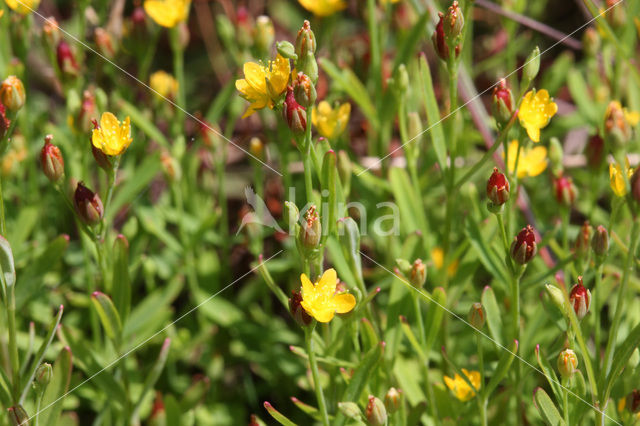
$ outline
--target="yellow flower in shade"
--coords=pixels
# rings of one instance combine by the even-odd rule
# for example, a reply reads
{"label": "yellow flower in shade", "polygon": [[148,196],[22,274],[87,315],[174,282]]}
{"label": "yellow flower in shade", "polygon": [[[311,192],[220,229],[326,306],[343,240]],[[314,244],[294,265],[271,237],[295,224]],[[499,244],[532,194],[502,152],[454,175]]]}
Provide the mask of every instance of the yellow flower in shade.
{"label": "yellow flower in shade", "polygon": [[320,17],[324,17],[329,16],[346,8],[348,4],[343,0],[298,0],[302,7]]}
{"label": "yellow flower in shade", "polygon": [[283,94],[287,87],[291,70],[289,60],[278,54],[274,61],[269,61],[267,65],[250,62],[245,63],[243,69],[245,78],[236,80],[236,89],[240,92],[242,97],[252,103],[243,116],[243,118],[250,116],[257,110],[267,107],[273,108],[275,101]]}
{"label": "yellow flower in shade", "polygon": [[302,301],[300,304],[308,314],[320,322],[326,323],[332,320],[336,313],[346,313],[352,310],[356,303],[355,297],[348,293],[336,294],[337,280],[337,275],[335,269],[327,269],[317,283],[312,284],[308,277],[303,273],[300,278],[302,285]]}
{"label": "yellow flower in shade", "polygon": [[480,373],[477,371],[467,371],[466,369],[462,369],[462,371],[475,389],[472,389],[469,385],[460,375],[456,373],[453,379],[447,376],[444,376],[444,380],[447,387],[453,392],[454,396],[461,401],[465,402],[471,399],[475,396],[476,390],[480,390]]}
{"label": "yellow flower in shade", "polygon": [[[441,247],[436,247],[431,250],[431,258],[433,262],[436,269],[441,269],[444,264],[444,251]],[[458,268],[459,262],[457,259],[450,263],[447,269],[447,276],[451,277],[455,276]]]}
{"label": "yellow flower in shade", "polygon": [[627,193],[627,183],[628,179],[630,179],[634,172],[634,169],[630,168],[629,162],[628,158],[625,158],[625,170],[627,175],[627,179],[625,179],[622,169],[619,163],[610,163],[609,167],[610,181],[610,185],[615,195],[619,197],[624,197]]}
{"label": "yellow flower in shade", "polygon": [[0,10],[0,18],[3,16],[4,12],[4,10]]}
{"label": "yellow flower in shade", "polygon": [[[542,146],[536,146],[532,148],[521,148],[519,154],[517,170],[517,177],[520,178],[527,176],[533,177],[539,175],[546,169],[548,161],[547,158],[547,149]],[[518,140],[512,140],[508,147],[508,156],[509,164],[508,166],[510,173],[514,173],[516,162],[516,157],[518,157]]]}
{"label": "yellow flower in shade", "polygon": [[[18,13],[22,15],[27,15],[37,10],[40,4],[40,0],[19,0],[21,1],[13,0],[5,0],[5,2],[9,8]],[[2,16],[2,13],[0,13],[0,16]]]}
{"label": "yellow flower in shade", "polygon": [[326,101],[322,101],[312,111],[312,122],[320,134],[326,138],[332,140],[336,138],[343,133],[349,120],[351,108],[349,103],[338,105],[334,108]]}
{"label": "yellow flower in shade", "polygon": [[101,117],[99,127],[95,128],[92,133],[92,145],[99,149],[105,154],[111,156],[121,155],[128,147],[132,141],[130,123],[130,118],[126,117],[123,123],[120,123],[116,117],[111,112],[104,112]]}
{"label": "yellow flower in shade", "polygon": [[527,92],[524,97],[519,108],[518,117],[521,125],[525,128],[530,139],[535,142],[539,142],[540,136],[540,129],[544,128],[549,122],[551,118],[557,111],[557,106],[550,97],[547,90],[543,89],[536,92],[532,91]]}
{"label": "yellow flower in shade", "polygon": [[176,79],[170,74],[164,71],[157,71],[150,76],[150,85],[153,90],[156,91],[159,96],[166,98],[175,98],[178,91],[178,83]]}
{"label": "yellow flower in shade", "polygon": [[145,11],[158,25],[169,28],[173,28],[181,22],[186,20],[188,16],[191,0],[145,0],[143,6]]}

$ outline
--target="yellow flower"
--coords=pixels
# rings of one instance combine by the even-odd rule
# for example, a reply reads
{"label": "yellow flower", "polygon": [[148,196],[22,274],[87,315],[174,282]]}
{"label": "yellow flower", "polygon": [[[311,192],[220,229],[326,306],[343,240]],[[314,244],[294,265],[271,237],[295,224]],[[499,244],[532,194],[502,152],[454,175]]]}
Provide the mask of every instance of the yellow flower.
{"label": "yellow flower", "polygon": [[[542,146],[536,146],[532,149],[526,148],[521,148],[518,160],[517,177],[520,178],[527,176],[533,177],[542,173],[547,168],[547,149]],[[508,147],[508,158],[509,162],[508,166],[510,173],[514,173],[515,168],[516,158],[518,155],[518,140],[512,140]]]}
{"label": "yellow flower", "polygon": [[345,129],[349,120],[351,108],[350,104],[346,103],[332,108],[330,104],[326,101],[321,101],[317,107],[312,110],[312,123],[317,128],[319,133],[326,138],[332,140],[338,137]]}
{"label": "yellow flower", "polygon": [[300,278],[302,285],[302,300],[301,305],[310,316],[314,317],[317,321],[325,323],[331,321],[336,313],[346,313],[352,310],[356,303],[355,297],[348,293],[336,294],[337,276],[335,269],[327,269],[317,283],[312,284],[308,277],[303,273]]}
{"label": "yellow flower", "polygon": [[278,54],[275,60],[270,62],[266,65],[250,62],[245,63],[243,68],[245,79],[240,79],[236,80],[236,89],[241,92],[241,96],[252,103],[245,113],[242,118],[250,116],[257,110],[267,107],[272,109],[276,100],[283,94],[286,89],[290,74],[290,65],[289,60]]}
{"label": "yellow flower", "polygon": [[[18,13],[22,15],[27,15],[37,10],[40,4],[40,0],[20,0],[20,2],[16,0],[5,0],[5,2],[9,8]],[[0,16],[2,16],[2,13],[0,13]]]}
{"label": "yellow flower", "polygon": [[[444,253],[443,249],[439,247],[435,247],[435,248],[431,250],[431,258],[433,262],[436,269],[441,269],[444,264]],[[455,276],[458,268],[459,262],[456,258],[448,267],[447,270],[447,276],[451,277]]]}
{"label": "yellow flower", "polygon": [[452,380],[450,377],[444,376],[444,380],[446,385],[453,393],[455,397],[464,402],[465,402],[471,399],[475,396],[475,391],[480,389],[480,373],[477,371],[472,371],[470,372],[463,368],[462,371],[475,389],[472,389],[469,385],[457,372]]}
{"label": "yellow flower", "polygon": [[343,0],[298,0],[303,7],[317,16],[322,17],[330,16],[331,15],[346,8],[348,4]]}
{"label": "yellow flower", "polygon": [[545,127],[549,122],[551,118],[557,111],[557,106],[550,98],[547,90],[543,89],[537,92],[531,91],[526,93],[521,103],[518,114],[520,124],[525,128],[530,139],[535,142],[539,142],[540,136],[540,129]]}
{"label": "yellow flower", "polygon": [[0,10],[0,18],[3,16],[4,12],[4,10]]}
{"label": "yellow flower", "polygon": [[634,172],[634,169],[630,168],[629,162],[628,158],[625,158],[625,170],[627,175],[627,179],[625,179],[621,166],[617,162],[614,164],[610,163],[609,167],[610,181],[610,185],[615,195],[619,197],[624,197],[627,193],[627,183],[628,179],[630,179]]}
{"label": "yellow flower", "polygon": [[111,156],[121,155],[128,147],[132,141],[130,123],[130,118],[127,116],[122,125],[118,120],[111,112],[106,112],[102,114],[99,127],[93,130],[92,135],[92,144],[99,149],[105,154]]}
{"label": "yellow flower", "polygon": [[145,0],[143,6],[145,11],[158,25],[169,28],[173,28],[181,22],[186,20],[188,16],[191,0]]}
{"label": "yellow flower", "polygon": [[170,74],[164,71],[157,71],[150,76],[150,85],[153,90],[160,96],[166,98],[175,98],[178,91],[178,83],[176,79]]}

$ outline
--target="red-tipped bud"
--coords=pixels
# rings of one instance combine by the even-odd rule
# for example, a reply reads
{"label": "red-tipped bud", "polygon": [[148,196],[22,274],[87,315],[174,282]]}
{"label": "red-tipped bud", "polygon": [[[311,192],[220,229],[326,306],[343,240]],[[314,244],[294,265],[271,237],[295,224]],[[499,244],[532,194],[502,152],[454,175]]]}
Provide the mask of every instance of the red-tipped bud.
{"label": "red-tipped bud", "polygon": [[302,72],[299,72],[296,77],[293,83],[293,87],[295,99],[299,104],[306,108],[311,107],[315,102],[317,98],[317,93],[314,85],[309,77]]}
{"label": "red-tipped bud", "polygon": [[64,160],[59,148],[50,142],[54,138],[50,135],[45,136],[45,144],[41,151],[41,164],[43,172],[51,182],[57,182],[64,176]]}
{"label": "red-tipped bud", "polygon": [[412,265],[409,274],[409,278],[408,276],[410,282],[414,287],[419,289],[423,287],[427,277],[427,270],[426,266],[421,259],[416,259]]}
{"label": "red-tipped bud", "polygon": [[588,254],[591,240],[592,228],[587,220],[585,221],[581,227],[580,231],[576,239],[575,246],[575,252],[577,256],[581,258],[585,258]]}
{"label": "red-tipped bud", "polygon": [[30,417],[29,417],[24,409],[21,405],[17,405],[7,409],[10,423],[13,426],[20,426],[29,425],[29,421]]}
{"label": "red-tipped bud", "polygon": [[77,125],[78,130],[83,133],[90,133],[92,129],[96,126],[97,121],[96,120],[97,115],[96,108],[96,102],[95,97],[90,90],[85,90],[83,93],[83,98],[81,106],[78,114]]}
{"label": "red-tipped bud", "polygon": [[591,136],[586,144],[584,153],[586,157],[587,161],[587,165],[592,169],[597,170],[601,168],[604,162],[605,157],[604,152],[604,139],[600,135],[596,134]]}
{"label": "red-tipped bud", "polygon": [[[432,41],[435,50],[438,55],[442,60],[446,61],[449,57],[449,47],[447,44],[447,39],[445,33],[444,25],[445,19],[445,15],[441,12],[438,13],[439,21],[434,32],[432,36]],[[455,56],[458,57],[460,52],[460,46],[459,44],[455,46]]]}
{"label": "red-tipped bud", "polygon": [[487,196],[493,204],[498,206],[502,205],[509,200],[510,196],[510,186],[506,176],[502,173],[495,167],[492,174],[488,180],[486,190]]}
{"label": "red-tipped bud", "polygon": [[385,395],[385,405],[388,413],[392,414],[397,411],[400,407],[402,402],[402,391],[395,388],[391,387]]}
{"label": "red-tipped bud", "polygon": [[307,124],[306,117],[306,109],[298,103],[295,98],[294,93],[291,87],[289,86],[283,106],[283,112],[284,118],[290,129],[296,134],[301,134],[305,132]]}
{"label": "red-tipped bud", "polygon": [[514,239],[510,249],[510,253],[512,257],[518,264],[523,265],[529,262],[534,257],[537,252],[537,248],[534,231],[530,224],[522,229]]}
{"label": "red-tipped bud", "polygon": [[314,33],[311,29],[309,20],[305,20],[302,27],[298,32],[295,43],[295,50],[298,58],[302,58],[304,56],[308,53],[314,54],[316,50],[316,41]]}
{"label": "red-tipped bud", "polygon": [[[108,172],[112,170],[113,166],[111,162],[111,158],[105,154],[99,149],[93,145],[90,137],[89,142],[94,159],[99,167]],[[96,119],[92,119],[92,123],[95,129],[100,128]]]}
{"label": "red-tipped bud", "polygon": [[569,296],[570,302],[578,319],[580,320],[585,317],[589,310],[590,306],[591,298],[591,294],[589,290],[583,285],[582,277],[578,277],[578,284],[575,284],[572,288]]}
{"label": "red-tipped bud", "polygon": [[68,76],[76,77],[79,71],[79,67],[76,61],[75,57],[69,44],[63,40],[61,40],[58,45],[56,53],[58,65],[62,73]]}
{"label": "red-tipped bud", "polygon": [[575,201],[577,194],[577,190],[571,178],[563,175],[554,178],[554,192],[556,199],[559,203],[568,207],[572,205]]}
{"label": "red-tipped bud", "polygon": [[0,87],[0,101],[8,111],[15,112],[19,111],[24,105],[26,101],[26,95],[23,83],[20,79],[15,76],[8,76],[2,83]]}
{"label": "red-tipped bud", "polygon": [[11,122],[10,121],[6,116],[6,110],[4,105],[0,102],[0,140],[4,139],[8,134]]}
{"label": "red-tipped bud", "polygon": [[481,330],[484,325],[486,320],[486,316],[485,311],[481,303],[477,302],[471,305],[468,315],[468,320],[470,324],[474,327]]}
{"label": "red-tipped bud", "polygon": [[298,237],[300,246],[306,250],[312,250],[318,247],[321,237],[322,229],[318,213],[315,205],[311,205],[306,213],[305,222],[300,229]]}
{"label": "red-tipped bud", "polygon": [[162,394],[157,391],[155,399],[153,403],[151,414],[149,418],[149,422],[150,426],[158,426],[166,424],[166,415],[165,406],[162,398]]}
{"label": "red-tipped bud", "polygon": [[448,9],[446,14],[444,18],[443,26],[443,30],[445,35],[449,40],[454,41],[457,37],[461,36],[464,23],[464,19],[461,8],[460,9],[457,1],[454,1]]}
{"label": "red-tipped bud", "polygon": [[74,195],[74,204],[78,215],[82,221],[89,225],[94,225],[100,222],[104,213],[103,205],[101,200],[97,193],[95,193],[86,187],[82,182],[78,182]]}
{"label": "red-tipped bud", "polygon": [[602,257],[607,255],[609,248],[609,235],[607,229],[601,225],[597,227],[592,239],[591,244],[596,256]]}
{"label": "red-tipped bud", "polygon": [[109,59],[113,59],[116,53],[116,45],[110,33],[102,28],[97,27],[95,30],[94,36],[96,45],[100,54]]}
{"label": "red-tipped bud", "polygon": [[365,411],[365,415],[368,421],[368,424],[372,426],[382,426],[387,424],[387,414],[385,406],[383,402],[378,398],[370,394],[367,406]]}
{"label": "red-tipped bud", "polygon": [[573,375],[577,369],[578,363],[577,357],[574,351],[570,349],[566,349],[559,354],[557,362],[557,368],[561,375],[565,379],[570,379]]}
{"label": "red-tipped bud", "polygon": [[513,108],[514,102],[512,93],[509,87],[508,87],[505,79],[501,79],[497,86],[495,86],[492,96],[492,113],[497,123],[501,125],[504,125],[509,122],[513,114]]}
{"label": "red-tipped bud", "polygon": [[136,36],[141,36],[145,34],[147,30],[146,14],[142,6],[136,6],[133,10],[130,18],[131,22],[132,34]]}
{"label": "red-tipped bud", "polygon": [[304,309],[301,305],[302,300],[302,296],[300,291],[293,290],[291,293],[291,297],[288,299],[289,305],[289,309],[291,314],[297,323],[302,327],[307,326],[312,322],[312,318]]}

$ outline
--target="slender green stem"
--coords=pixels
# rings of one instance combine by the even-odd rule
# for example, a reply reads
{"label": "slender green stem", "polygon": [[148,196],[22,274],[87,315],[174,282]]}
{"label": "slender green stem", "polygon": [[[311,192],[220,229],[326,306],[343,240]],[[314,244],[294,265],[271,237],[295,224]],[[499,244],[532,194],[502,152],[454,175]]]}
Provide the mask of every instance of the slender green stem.
{"label": "slender green stem", "polygon": [[620,324],[626,297],[626,289],[629,279],[630,272],[633,267],[633,262],[640,232],[640,222],[638,217],[634,217],[631,232],[630,242],[622,278],[618,294],[614,317],[610,331],[609,337],[605,351],[604,362],[601,372],[602,377],[606,377],[609,371],[613,357],[614,347],[616,343],[618,331]]}
{"label": "slender green stem", "polygon": [[315,327],[315,320],[313,325],[305,328],[305,347],[308,355],[310,368],[311,370],[313,381],[313,386],[315,391],[318,404],[318,408],[322,417],[322,422],[324,426],[329,426],[329,419],[324,394],[319,378],[316,356],[314,350],[314,343],[312,338],[313,330]]}
{"label": "slender green stem", "polygon": [[307,203],[312,203],[313,199],[312,166],[311,149],[312,139],[311,135],[312,117],[311,108],[307,108],[306,114],[307,124],[305,134],[303,149],[303,162],[304,174],[305,188],[307,199]]}
{"label": "slender green stem", "polygon": [[6,236],[6,227],[4,206],[3,195],[2,183],[2,179],[0,176],[0,232],[1,230],[3,236]]}
{"label": "slender green stem", "polygon": [[562,386],[563,392],[563,412],[565,423],[566,425],[570,425],[569,416],[568,392],[568,380],[562,380],[563,388]]}
{"label": "slender green stem", "polygon": [[9,337],[9,351],[12,374],[12,398],[14,403],[17,404],[20,396],[20,370],[19,355],[17,345],[15,311],[15,285],[8,286],[8,299],[6,302],[7,317]]}
{"label": "slender green stem", "polygon": [[487,426],[487,414],[486,410],[487,404],[487,396],[484,391],[485,375],[484,363],[483,344],[483,338],[480,333],[476,333],[478,352],[478,361],[481,378],[480,383],[480,389],[478,399],[479,412],[482,426]]}
{"label": "slender green stem", "polygon": [[604,262],[599,262],[596,273],[593,296],[592,304],[594,312],[594,329],[595,327],[594,335],[595,359],[594,359],[596,370],[599,370],[600,364],[600,352],[601,332],[600,317],[599,296],[602,289],[602,278],[604,266]]}
{"label": "slender green stem", "polygon": [[184,68],[184,50],[180,40],[180,30],[179,25],[170,29],[170,42],[173,55],[173,66],[176,79],[178,82],[178,89],[176,101],[179,108],[176,112],[176,118],[174,124],[174,133],[179,134],[183,133],[184,120],[186,104]]}

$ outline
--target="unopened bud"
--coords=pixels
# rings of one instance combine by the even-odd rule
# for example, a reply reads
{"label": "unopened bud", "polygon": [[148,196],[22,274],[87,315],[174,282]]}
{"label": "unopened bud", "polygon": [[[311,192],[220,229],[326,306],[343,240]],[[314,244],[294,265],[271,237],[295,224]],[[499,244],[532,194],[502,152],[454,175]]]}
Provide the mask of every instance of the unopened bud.
{"label": "unopened bud", "polygon": [[564,312],[564,297],[561,289],[551,284],[545,284],[545,288],[548,295],[553,304],[562,312]]}
{"label": "unopened bud", "polygon": [[494,88],[492,96],[492,113],[494,118],[499,125],[502,126],[506,125],[511,120],[514,110],[514,102],[512,93],[509,87],[508,87],[505,79],[501,79],[497,86]]}
{"label": "unopened bud", "polygon": [[529,262],[534,257],[537,252],[537,248],[534,231],[530,224],[522,229],[514,239],[510,249],[510,253],[512,257],[518,264],[523,265]]}
{"label": "unopened bud", "polygon": [[580,320],[585,317],[589,310],[590,306],[591,298],[591,294],[589,290],[583,285],[582,277],[578,277],[578,283],[573,286],[570,292],[569,299],[572,307],[578,319]]}
{"label": "unopened bud", "polygon": [[605,16],[610,25],[614,28],[619,28],[623,27],[626,23],[626,8],[618,4],[621,0],[606,0],[605,5],[607,12]]}
{"label": "unopened bud", "polygon": [[551,163],[552,173],[559,176],[563,173],[563,158],[564,154],[562,145],[558,138],[552,137],[549,144],[549,159]]}
{"label": "unopened bud", "polygon": [[523,68],[523,81],[530,82],[534,80],[537,75],[539,71],[540,65],[540,51],[538,46],[536,46],[526,59]]}
{"label": "unopened bud", "polygon": [[510,185],[505,175],[495,168],[487,183],[486,191],[488,199],[495,205],[500,206],[510,199]]}
{"label": "unopened bud", "polygon": [[58,44],[61,37],[60,32],[59,25],[57,21],[54,17],[50,17],[45,19],[42,29],[44,39],[46,43],[50,49],[54,49]]}
{"label": "unopened bud", "polygon": [[445,16],[443,28],[445,36],[453,43],[461,36],[464,24],[464,19],[461,8],[460,9],[457,1],[454,1],[448,10]]}
{"label": "unopened bud", "polygon": [[321,225],[315,205],[311,205],[307,211],[304,225],[300,229],[299,239],[303,248],[307,250],[312,250],[318,247],[321,237]]}
{"label": "unopened bud", "polygon": [[640,390],[635,389],[625,398],[625,408],[630,412],[634,414],[640,412]]}
{"label": "unopened bud", "polygon": [[283,115],[287,124],[294,134],[303,134],[306,130],[307,123],[306,118],[306,109],[296,101],[293,91],[289,86],[283,106]]}
{"label": "unopened bud", "polygon": [[295,52],[295,47],[291,42],[287,41],[277,41],[276,44],[276,49],[278,53],[283,57],[287,59],[297,60],[297,55]]}
{"label": "unopened bud", "polygon": [[61,40],[58,45],[56,53],[57,58],[57,62],[60,70],[63,74],[67,76],[73,77],[78,76],[79,68],[72,50],[69,44],[65,41]]}
{"label": "unopened bud", "polygon": [[591,241],[591,237],[592,229],[588,221],[585,221],[581,227],[580,231],[576,239],[575,246],[575,251],[576,255],[580,258],[586,258],[589,253],[589,249]]}
{"label": "unopened bud", "polygon": [[91,91],[85,90],[83,93],[83,99],[78,113],[77,126],[78,130],[83,133],[89,133],[94,127],[93,123],[97,116],[96,105],[96,101],[95,97]]}
{"label": "unopened bud", "polygon": [[76,212],[81,220],[88,225],[94,225],[100,222],[104,213],[103,205],[101,200],[97,193],[95,193],[86,187],[82,182],[78,182],[74,195],[74,203],[76,210]]}
{"label": "unopened bud", "polygon": [[360,409],[356,403],[348,401],[349,402],[339,402],[338,407],[341,413],[346,417],[352,420],[362,421],[362,413]]}
{"label": "unopened bud", "polygon": [[299,59],[307,52],[314,54],[316,50],[316,41],[314,33],[311,29],[309,20],[305,20],[302,27],[298,32],[295,43],[295,52]]}
{"label": "unopened bud", "polygon": [[365,411],[365,415],[368,421],[370,426],[382,426],[386,425],[387,419],[387,414],[386,409],[383,402],[378,398],[370,394],[367,406]]}
{"label": "unopened bud", "polygon": [[401,391],[393,387],[391,387],[385,395],[385,406],[389,414],[393,414],[395,412],[400,408],[402,401],[402,395]]}
{"label": "unopened bud", "polygon": [[[439,21],[434,32],[432,36],[432,42],[434,46],[435,51],[442,60],[446,61],[449,57],[449,46],[447,45],[447,41],[445,37],[444,27],[444,23],[445,15],[439,11]],[[455,46],[455,56],[458,57],[460,50],[460,46],[459,44]]]}
{"label": "unopened bud", "polygon": [[596,229],[591,242],[592,247],[596,256],[603,257],[607,255],[609,248],[609,235],[607,230],[603,225],[599,225]]}
{"label": "unopened bud", "polygon": [[293,82],[293,88],[295,100],[302,106],[306,108],[313,106],[317,98],[317,93],[314,85],[309,77],[303,73],[299,72]]}
{"label": "unopened bud", "polygon": [[481,303],[477,302],[471,305],[468,315],[468,320],[471,325],[477,329],[482,329],[484,325],[486,320],[486,316],[485,311]]}
{"label": "unopened bud", "polygon": [[171,182],[179,181],[181,178],[182,170],[179,163],[168,151],[164,150],[161,154],[160,159],[162,167],[166,177]]}
{"label": "unopened bud", "polygon": [[94,37],[98,52],[103,56],[109,59],[113,59],[116,53],[116,45],[110,33],[102,28],[97,27],[95,30]]}
{"label": "unopened bud", "polygon": [[590,26],[584,31],[582,40],[583,44],[583,49],[586,54],[591,57],[595,57],[600,49],[601,41],[598,32],[594,27]]}
{"label": "unopened bud", "polygon": [[260,160],[264,160],[265,152],[265,148],[264,144],[260,138],[256,137],[252,137],[249,144],[249,152],[255,157]]}
{"label": "unopened bud", "polygon": [[409,274],[409,281],[414,287],[419,289],[423,287],[427,277],[427,270],[426,266],[421,259],[416,259],[412,265]]}
{"label": "unopened bud", "polygon": [[554,178],[554,193],[557,201],[561,204],[568,207],[572,206],[576,198],[577,190],[571,178],[563,175]]}
{"label": "unopened bud", "polygon": [[2,83],[0,87],[0,101],[5,107],[9,111],[16,113],[24,106],[26,99],[25,89],[21,80],[15,76],[8,76]]}
{"label": "unopened bud", "polygon": [[29,426],[29,421],[30,417],[29,417],[24,409],[21,405],[19,405],[8,408],[8,414],[10,421],[11,426]]}
{"label": "unopened bud", "polygon": [[7,137],[11,122],[7,116],[6,115],[6,110],[3,104],[0,101],[0,140],[2,140],[6,137]]}
{"label": "unopened bud", "polygon": [[566,349],[559,354],[557,362],[557,367],[560,374],[564,379],[570,379],[574,374],[577,369],[578,364],[578,360],[576,355],[574,351],[570,349]]}
{"label": "unopened bud", "polygon": [[275,38],[275,32],[272,20],[267,15],[262,15],[257,18],[254,33],[254,44],[261,55],[267,55],[271,49]]}
{"label": "unopened bud", "polygon": [[47,387],[52,378],[53,373],[52,372],[52,368],[51,364],[45,362],[40,365],[37,369],[35,374],[34,381],[35,385],[42,391]]}
{"label": "unopened bud", "polygon": [[41,151],[41,164],[43,172],[51,182],[58,182],[64,174],[64,160],[59,148],[50,142],[54,138],[50,135],[45,136],[45,144]]}
{"label": "unopened bud", "polygon": [[303,327],[308,325],[312,322],[312,318],[304,309],[301,305],[302,300],[302,296],[300,291],[293,290],[291,293],[291,296],[288,300],[290,313],[298,324]]}

